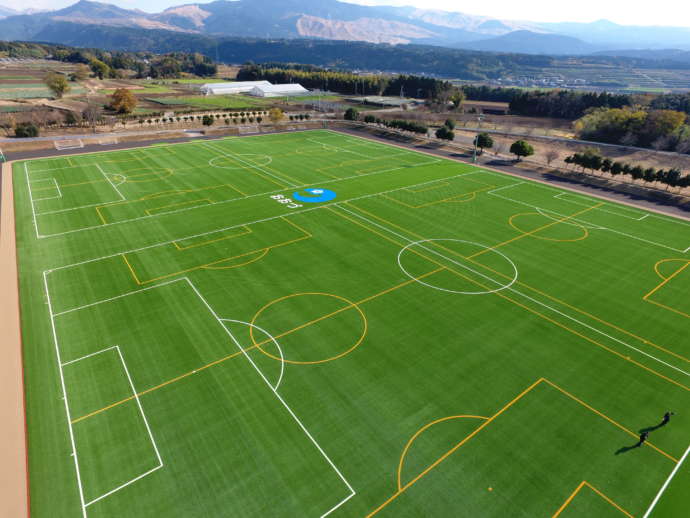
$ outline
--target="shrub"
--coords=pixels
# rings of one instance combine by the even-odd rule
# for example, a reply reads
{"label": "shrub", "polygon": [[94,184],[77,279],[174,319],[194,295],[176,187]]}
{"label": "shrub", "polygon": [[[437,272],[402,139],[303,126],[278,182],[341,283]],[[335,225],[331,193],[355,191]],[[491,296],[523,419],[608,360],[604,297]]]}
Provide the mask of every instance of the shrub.
{"label": "shrub", "polygon": [[22,123],[18,123],[15,128],[15,137],[21,138],[25,138],[36,137],[39,135],[39,129],[34,123],[28,122],[24,122]]}

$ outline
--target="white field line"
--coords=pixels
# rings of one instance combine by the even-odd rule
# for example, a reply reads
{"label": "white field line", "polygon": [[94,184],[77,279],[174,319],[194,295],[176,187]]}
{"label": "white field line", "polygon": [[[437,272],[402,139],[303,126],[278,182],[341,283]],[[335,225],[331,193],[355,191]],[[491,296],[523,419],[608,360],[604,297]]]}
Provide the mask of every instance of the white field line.
{"label": "white field line", "polygon": [[87,518],[87,514],[77,453],[76,448],[72,423],[64,376],[55,323],[47,280],[47,272],[43,272],[44,289],[47,300],[48,310],[51,323],[52,333],[58,367],[67,423],[68,424],[69,436],[75,467],[78,491],[81,505],[83,518]]}
{"label": "white field line", "polygon": [[[112,301],[135,294],[146,291],[177,282],[181,280],[181,278],[177,278],[148,287],[118,295],[110,298],[87,304],[73,308],[57,313],[53,314],[53,317],[57,317],[63,315],[100,304]],[[51,273],[55,270],[48,270],[43,273]]]}
{"label": "white field line", "polygon": [[118,491],[124,487],[132,484],[145,477],[155,471],[161,468],[163,466],[158,466],[136,477],[119,487],[112,490],[105,494],[98,497],[97,498],[86,503],[84,507],[89,506],[106,497]]}
{"label": "white field line", "polygon": [[[595,224],[588,221],[577,218],[570,218],[571,221],[579,223],[584,226],[588,226],[588,228],[594,228],[611,232],[633,239],[680,253],[685,252],[683,250],[672,247],[623,232]],[[550,209],[544,209],[538,206],[498,194],[494,194],[499,190],[488,191],[488,194],[512,202],[535,209],[542,209],[562,217],[566,217],[566,216]],[[515,186],[520,184],[514,184],[510,186],[505,186],[499,189]],[[656,215],[650,214],[651,218]],[[664,219],[664,221],[674,221]]]}
{"label": "white field line", "polygon": [[[606,230],[605,228],[598,226],[589,224],[585,224],[576,222],[574,223],[570,221],[563,221],[562,223],[573,226],[578,227],[591,229],[598,230]],[[541,215],[553,221],[561,221],[556,217],[552,216],[547,213],[549,212],[553,212],[557,217],[559,214],[555,212],[544,209],[538,207],[534,207],[537,212]],[[561,219],[563,217],[561,214]]]}
{"label": "white field line", "polygon": [[330,147],[342,152],[350,153],[364,158],[369,159],[380,158],[378,157],[373,157],[356,152],[343,147],[331,144],[327,144],[318,141],[312,138],[307,138],[308,141],[315,143],[324,147],[325,148]]}
{"label": "white field line", "polygon": [[[230,226],[192,235],[177,237],[173,239],[134,249],[126,250],[111,254],[53,268],[49,271],[55,271],[82,265],[110,258],[117,256],[141,251],[171,244],[176,241],[180,241],[200,237],[241,227],[292,216],[309,212],[331,206],[338,205],[343,202],[337,202],[333,203],[329,203],[301,210],[296,210],[283,214],[260,219],[249,222],[245,222]],[[360,196],[346,200],[347,202],[360,200],[374,197],[412,187],[417,187],[439,182],[443,182],[463,176],[465,172],[450,176],[437,179],[379,192]],[[329,182],[323,182],[324,185]]]}
{"label": "white field line", "polygon": [[29,177],[27,165],[27,162],[24,162],[25,178],[29,196],[33,222],[36,236],[38,240],[42,237],[39,233],[37,225],[36,215],[35,208],[35,204],[31,190],[31,185],[29,181]]}
{"label": "white field line", "polygon": [[101,168],[100,164],[95,164],[96,167],[101,173],[109,184],[110,184],[120,197],[122,201],[126,201],[126,197],[121,193],[117,187],[110,179],[105,171]]}
{"label": "white field line", "polygon": [[[111,346],[83,356],[63,363],[61,364],[63,367],[80,361],[98,355],[102,353],[116,348],[118,346]],[[58,315],[53,315],[56,316]]]}
{"label": "white field line", "polygon": [[[381,174],[393,171],[437,163],[438,161],[423,163],[408,166],[402,166],[375,171],[321,182],[305,184],[296,187],[299,188],[314,185],[320,186],[347,180]],[[113,225],[117,225],[139,220],[160,217],[162,214],[153,214],[104,224],[87,227],[51,234],[37,236],[40,238],[55,237],[94,229],[98,229]],[[214,205],[218,205],[240,201],[245,199],[258,197],[286,191],[287,189],[276,189],[276,190],[210,203],[202,207],[208,207]],[[99,203],[72,208],[46,212],[35,214],[39,216],[72,211],[97,206],[105,206],[109,204],[118,203],[119,199],[115,201]],[[184,212],[201,208],[197,206],[195,207],[188,207],[166,212],[163,214],[167,215]]]}
{"label": "white field line", "polygon": [[151,473],[163,467],[163,462],[160,455],[148,422],[144,412],[137,392],[134,386],[129,372],[119,346],[117,345],[106,348],[100,350],[61,364],[62,367],[87,359],[111,350],[116,350],[122,364],[135,400],[147,430],[149,437],[157,458],[159,465],[152,469],[134,478],[98,497],[84,504],[85,508],[100,500],[112,494],[137,481]]}
{"label": "white field line", "polygon": [[220,320],[224,322],[231,322],[243,324],[249,326],[258,330],[265,334],[275,345],[280,355],[280,360],[281,366],[279,375],[278,379],[272,387],[275,392],[279,387],[284,375],[285,366],[284,355],[282,349],[275,338],[269,333],[262,328],[254,324],[244,321],[231,319],[221,318]]}
{"label": "white field line", "polygon": [[164,466],[163,462],[158,449],[137,392],[125,362],[119,346],[115,346],[126,375],[135,400],[145,425],[150,440],[155,452],[158,462],[158,466],[132,479],[109,491],[93,499],[85,504],[85,508],[134,483]]}
{"label": "white field line", "polygon": [[201,144],[205,147],[223,155],[234,159],[242,163],[251,168],[253,168],[275,179],[292,187],[297,187],[299,186],[286,179],[276,175],[268,171],[262,167],[242,159],[238,154],[230,152],[225,151],[224,149],[215,147],[210,144]]}
{"label": "white field line", "polygon": [[[582,203],[561,197],[562,195],[578,198],[589,201],[589,199],[584,196],[579,195],[569,192],[563,191],[553,196],[555,198],[565,202],[584,207],[592,207],[597,203],[589,204]],[[648,213],[640,216],[640,214],[632,210],[624,207],[620,207],[621,210],[626,210],[639,216],[640,217],[635,217],[629,216],[599,207],[595,210],[602,212],[605,212],[616,216],[621,217],[635,221],[640,221],[651,215]]]}
{"label": "white field line", "polygon": [[[480,295],[494,293],[511,287],[517,281],[518,275],[518,269],[511,259],[501,252],[495,249],[491,249],[478,243],[456,239],[447,239],[426,239],[420,240],[410,243],[402,248],[397,255],[397,263],[400,269],[411,279],[427,287],[450,293],[469,295]],[[489,250],[505,259],[512,267],[514,274],[507,284],[499,284],[498,288],[491,290],[473,291],[461,291],[444,288],[422,281],[407,271],[402,264],[401,258],[405,251],[417,245],[429,242],[437,242],[439,241],[448,241],[463,242]],[[463,265],[435,251],[435,253],[459,266],[464,267]],[[426,250],[432,252],[432,250],[422,246]],[[341,209],[347,210],[342,207]]]}
{"label": "white field line", "polygon": [[[570,320],[607,338],[641,354],[686,376],[690,376],[689,373],[646,352],[621,340],[610,335],[555,308],[533,298],[519,291],[511,286],[506,286],[507,290],[514,293]],[[469,267],[451,259],[446,256],[415,241],[363,216],[344,207],[339,207],[343,210],[361,219],[406,241],[411,244],[413,243],[420,247],[461,267],[500,286],[503,286],[500,282]]]}
{"label": "white field line", "polygon": [[662,486],[647,510],[643,516],[643,518],[648,518],[661,497],[676,474],[688,456],[690,452],[690,446],[688,446],[683,455],[679,461],[675,466],[670,474]]}
{"label": "white field line", "polygon": [[[184,281],[190,286],[197,296],[216,319],[235,344],[242,352],[285,408],[325,459],[334,470],[350,491],[349,495],[335,506],[322,515],[323,518],[342,505],[356,494],[354,490],[331,460],[288,405],[278,393],[277,390],[280,380],[273,386],[244,350],[234,336],[223,323],[223,320],[232,321],[231,319],[221,319],[215,312],[193,284],[187,277],[182,277],[177,279],[139,290],[134,291],[75,308],[69,310],[55,315],[51,315],[51,321],[53,324],[54,338],[57,352],[57,340],[55,332],[54,321],[53,316],[56,316],[99,304],[136,294],[141,292],[160,287],[177,282]],[[80,492],[82,498],[83,512],[84,518],[87,518],[86,511],[86,506],[90,505],[120,489],[125,486],[137,481],[161,467],[161,465],[135,478],[123,485],[87,503],[83,503],[83,493],[81,490],[81,484],[80,477],[78,476]],[[48,285],[46,277],[52,270],[43,272],[44,278],[44,288],[47,296],[49,297]],[[113,348],[113,347],[91,354],[66,363],[71,363],[105,351]],[[68,413],[68,423],[70,423],[70,435],[72,438],[72,431],[71,420]],[[257,326],[256,328],[270,336],[270,334]],[[137,394],[132,384],[130,379],[130,384],[135,394]],[[74,455],[76,463],[76,449],[74,449]],[[247,323],[240,321],[235,321],[242,323]],[[58,350],[58,362],[59,360],[59,352]],[[281,358],[283,358],[282,351],[281,352]],[[64,403],[67,405],[66,398]],[[62,374],[62,366],[60,369]],[[156,448],[157,456],[158,452]]]}
{"label": "white field line", "polygon": [[[57,195],[53,196],[48,196],[40,198],[34,198],[34,201],[40,201],[45,200],[62,198],[62,193],[57,182],[55,178],[52,178],[48,179],[44,179],[48,181],[52,180],[57,191]],[[31,183],[35,183],[37,182],[33,182]]]}
{"label": "white field line", "polygon": [[326,516],[350,498],[356,493],[352,487],[340,471],[289,406],[272,385],[234,336],[222,322],[220,318],[189,279],[185,278],[189,285],[235,344],[254,368],[269,388],[295,421],[342,481],[350,492],[347,498],[320,516],[322,518]]}

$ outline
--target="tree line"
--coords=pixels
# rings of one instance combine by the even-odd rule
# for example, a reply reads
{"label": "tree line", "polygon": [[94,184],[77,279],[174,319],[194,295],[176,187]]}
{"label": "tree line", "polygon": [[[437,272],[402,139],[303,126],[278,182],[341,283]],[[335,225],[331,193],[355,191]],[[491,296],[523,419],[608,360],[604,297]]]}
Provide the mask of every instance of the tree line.
{"label": "tree line", "polygon": [[118,51],[110,52],[97,49],[80,49],[56,48],[52,55],[54,59],[65,62],[86,64],[90,67],[95,76],[101,79],[108,77],[121,77],[121,70],[134,70],[137,78],[180,78],[183,72],[203,76],[214,76],[217,72],[217,65],[209,58],[199,53],[174,52],[169,54],[159,55],[148,53],[138,53]]}
{"label": "tree line", "polygon": [[575,122],[574,127],[579,138],[586,140],[641,147],[685,153],[690,153],[690,126],[686,124],[687,116],[684,112],[671,110],[654,110],[639,106],[622,108],[602,108],[592,110]]}
{"label": "tree line", "polygon": [[0,56],[4,55],[21,58],[50,59],[63,62],[84,64],[90,68],[94,75],[100,78],[109,77],[120,77],[123,70],[133,70],[139,78],[151,77],[156,78],[179,78],[183,72],[190,73],[200,76],[214,76],[217,72],[217,67],[213,60],[199,52],[182,52],[178,51],[161,54],[150,52],[132,52],[117,50],[109,51],[98,48],[76,48],[65,45],[25,42],[6,42],[0,41]]}
{"label": "tree line", "polygon": [[348,71],[327,69],[311,65],[303,65],[291,63],[272,63],[263,64],[246,63],[238,73],[237,80],[244,81],[266,80],[276,83],[298,83],[307,88],[353,95],[375,95],[404,96],[429,99],[436,99],[445,95],[450,99],[455,95],[459,95],[460,91],[449,82],[444,80],[423,76],[399,74],[394,76],[381,74],[361,75]]}
{"label": "tree line", "polygon": [[[428,132],[428,127],[425,125],[415,121],[395,119],[391,120],[382,119],[369,114],[364,117],[363,122],[370,124],[377,124],[386,127],[426,135]],[[350,107],[345,112],[343,117],[345,120],[356,121],[360,119],[360,113],[356,108]]]}
{"label": "tree line", "polygon": [[656,169],[652,167],[644,168],[639,165],[631,165],[627,163],[613,160],[609,158],[603,157],[598,149],[589,149],[582,153],[576,153],[563,159],[567,164],[581,167],[583,172],[589,169],[593,174],[596,170],[604,173],[608,173],[614,176],[622,175],[631,177],[633,181],[642,180],[647,183],[653,183],[657,182],[666,185],[667,190],[672,187],[680,189],[690,187],[690,174],[683,175],[682,171],[677,168],[663,169]]}

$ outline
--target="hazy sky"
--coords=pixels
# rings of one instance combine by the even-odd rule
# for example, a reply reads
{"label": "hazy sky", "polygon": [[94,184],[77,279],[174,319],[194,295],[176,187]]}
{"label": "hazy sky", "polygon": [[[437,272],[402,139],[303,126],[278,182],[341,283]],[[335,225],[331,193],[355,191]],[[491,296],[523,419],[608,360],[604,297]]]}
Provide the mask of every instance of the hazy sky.
{"label": "hazy sky", "polygon": [[[686,0],[656,0],[651,4],[639,1],[621,0],[580,0],[576,2],[548,0],[499,0],[485,1],[437,0],[350,0],[350,2],[371,5],[407,5],[495,17],[509,20],[548,21],[570,21],[589,22],[604,18],[618,23],[632,25],[659,25],[690,26],[690,3]],[[195,2],[192,0],[102,0],[126,8],[136,8],[150,12],[156,12],[171,6]],[[74,3],[78,0],[22,0],[21,8],[57,9]],[[20,3],[15,0],[0,0],[0,5],[13,7]],[[202,0],[196,3],[205,3],[211,0]]]}

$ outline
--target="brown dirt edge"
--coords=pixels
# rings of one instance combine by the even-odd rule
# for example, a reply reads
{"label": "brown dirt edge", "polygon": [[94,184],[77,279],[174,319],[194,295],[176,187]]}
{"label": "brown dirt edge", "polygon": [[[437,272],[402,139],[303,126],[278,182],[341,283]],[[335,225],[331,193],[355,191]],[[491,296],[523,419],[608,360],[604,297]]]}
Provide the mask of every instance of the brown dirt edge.
{"label": "brown dirt edge", "polygon": [[0,449],[0,516],[18,518],[29,516],[29,505],[28,466],[22,350],[15,233],[14,198],[13,194],[11,162],[2,164],[2,194],[0,228],[0,285],[4,287],[0,300],[0,329],[4,330],[0,346],[0,441],[2,445]]}

